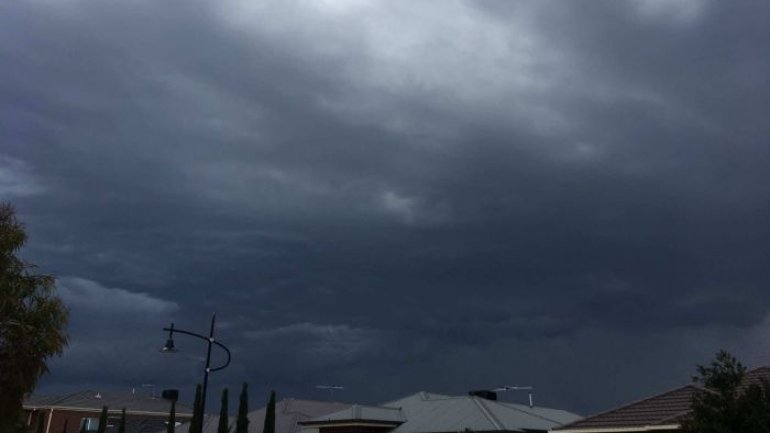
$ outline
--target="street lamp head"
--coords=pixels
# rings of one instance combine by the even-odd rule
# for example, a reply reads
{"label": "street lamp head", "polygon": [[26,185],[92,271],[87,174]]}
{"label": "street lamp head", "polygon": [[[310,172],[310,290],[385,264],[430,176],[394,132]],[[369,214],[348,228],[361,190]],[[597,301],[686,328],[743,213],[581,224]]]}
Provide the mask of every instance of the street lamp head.
{"label": "street lamp head", "polygon": [[160,350],[160,352],[165,353],[174,353],[178,351],[175,347],[173,339],[169,338],[166,343]]}

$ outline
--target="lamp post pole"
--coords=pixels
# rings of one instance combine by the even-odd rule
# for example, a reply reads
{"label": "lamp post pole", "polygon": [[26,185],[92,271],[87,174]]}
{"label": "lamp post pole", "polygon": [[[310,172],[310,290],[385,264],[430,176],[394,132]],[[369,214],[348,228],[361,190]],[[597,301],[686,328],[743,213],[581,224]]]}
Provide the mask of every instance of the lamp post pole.
{"label": "lamp post pole", "polygon": [[[230,351],[227,347],[215,340],[214,335],[216,317],[216,313],[212,313],[209,335],[205,336],[197,333],[175,328],[173,323],[167,328],[162,329],[169,332],[169,337],[166,344],[160,351],[164,353],[173,353],[178,351],[174,346],[173,334],[178,333],[187,335],[201,339],[207,342],[207,352],[202,389],[201,408],[201,417],[205,412],[208,378],[210,372],[218,371],[227,367],[230,363],[231,359],[231,355]],[[227,356],[226,362],[222,365],[218,367],[212,368],[210,364],[212,348],[215,345],[224,350]]]}

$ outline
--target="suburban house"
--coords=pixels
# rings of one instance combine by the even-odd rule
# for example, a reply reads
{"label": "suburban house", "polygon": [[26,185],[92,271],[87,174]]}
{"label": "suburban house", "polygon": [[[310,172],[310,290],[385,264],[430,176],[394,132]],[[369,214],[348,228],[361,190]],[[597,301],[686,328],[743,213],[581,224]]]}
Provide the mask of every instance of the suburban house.
{"label": "suburban house", "polygon": [[[26,424],[37,431],[40,414],[45,416],[44,433],[79,433],[84,426],[86,432],[95,432],[98,426],[103,405],[108,407],[108,421],[106,432],[116,432],[122,409],[126,408],[126,433],[154,432],[165,429],[172,401],[165,399],[132,392],[121,393],[87,390],[71,394],[58,396],[42,395],[32,395],[24,401],[23,406]],[[178,422],[185,422],[192,418],[192,408],[176,404],[176,418]]]}
{"label": "suburban house", "polygon": [[494,392],[487,391],[464,396],[451,396],[422,392],[377,406],[354,405],[346,409],[298,423],[304,427],[317,429],[319,433],[443,433],[471,431],[476,432],[546,432],[557,427],[581,419],[578,415],[562,410],[516,404],[498,401]]}
{"label": "suburban house", "polygon": [[[288,398],[276,402],[275,417],[275,433],[296,433],[304,429],[300,422],[348,408],[352,404],[345,403]],[[250,421],[248,428],[249,433],[262,433],[266,411],[265,407],[249,412],[248,417]],[[203,433],[216,433],[218,428],[219,416],[209,416],[205,418],[203,425]],[[176,428],[176,433],[187,433],[189,429],[189,422]],[[232,416],[228,419],[231,426],[235,425],[236,417]]]}
{"label": "suburban house", "polygon": [[[683,420],[690,414],[693,398],[697,393],[709,391],[695,385],[687,385],[615,408],[560,427],[552,429],[552,433],[637,433],[654,431],[662,433],[679,431]],[[753,384],[758,384],[763,380],[770,380],[770,367],[761,367],[746,372],[740,388],[744,389]]]}

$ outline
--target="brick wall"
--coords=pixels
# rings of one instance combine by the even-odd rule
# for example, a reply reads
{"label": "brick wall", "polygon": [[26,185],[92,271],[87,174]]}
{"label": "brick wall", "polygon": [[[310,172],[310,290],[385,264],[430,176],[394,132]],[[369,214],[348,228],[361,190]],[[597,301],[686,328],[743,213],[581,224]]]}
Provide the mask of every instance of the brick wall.
{"label": "brick wall", "polygon": [[[87,418],[99,419],[102,410],[84,411],[62,410],[54,409],[48,433],[79,433],[82,419]],[[126,433],[155,433],[164,430],[168,415],[164,414],[155,415],[145,414],[136,414],[126,413]],[[120,410],[109,410],[108,415],[108,421],[107,432],[117,432],[119,422],[121,414]],[[25,418],[33,431],[37,431],[38,411],[25,410]],[[177,414],[176,418],[178,422],[189,420],[190,416],[181,415]],[[45,413],[47,425],[51,413],[49,409],[40,409]]]}

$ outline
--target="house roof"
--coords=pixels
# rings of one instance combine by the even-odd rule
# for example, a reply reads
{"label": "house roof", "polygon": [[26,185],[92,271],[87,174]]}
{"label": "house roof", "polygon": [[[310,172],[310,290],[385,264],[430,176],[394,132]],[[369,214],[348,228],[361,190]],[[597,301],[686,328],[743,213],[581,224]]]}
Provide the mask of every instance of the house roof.
{"label": "house roof", "polygon": [[[297,423],[348,408],[352,404],[346,403],[288,398],[276,402],[275,433],[296,433],[302,430],[303,432],[307,429]],[[250,421],[248,429],[249,433],[262,433],[264,420],[267,408],[262,408],[249,412],[248,416]],[[216,433],[219,421],[219,416],[206,416],[203,428],[203,433]],[[177,427],[175,431],[179,433],[188,433],[189,423]],[[234,425],[236,417],[230,417],[230,425]]]}
{"label": "house roof", "polygon": [[[588,417],[582,420],[554,429],[555,432],[596,432],[617,430],[621,428],[677,426],[690,414],[693,397],[706,389],[695,385],[687,385],[624,405],[620,407]],[[746,372],[738,390],[743,390],[754,384],[759,384],[764,380],[770,380],[770,367],[759,367]]]}
{"label": "house roof", "polygon": [[474,396],[449,396],[424,392],[420,392],[376,407],[363,407],[357,412],[350,409],[314,419],[302,424],[310,426],[321,426],[332,421],[340,422],[365,420],[373,422],[386,421],[399,425],[390,432],[401,433],[455,432],[467,429],[482,432],[500,431],[521,432],[535,430],[545,431],[563,424],[577,420],[579,416],[562,410],[534,407],[489,400]]}
{"label": "house roof", "polygon": [[601,431],[601,429],[638,427],[647,426],[678,425],[682,418],[690,412],[692,398],[696,393],[701,392],[702,388],[692,385],[688,385],[671,390],[595,415],[561,427],[554,431]]}
{"label": "house roof", "polygon": [[747,388],[752,385],[761,385],[764,380],[770,382],[770,366],[763,366],[747,371],[744,375],[743,380],[739,389],[743,390]]}
{"label": "house roof", "polygon": [[364,422],[378,424],[387,424],[398,425],[404,422],[405,420],[400,408],[396,407],[378,406],[367,406],[355,404],[348,408],[307,421],[301,422],[304,425],[313,425],[343,422]]}
{"label": "house roof", "polygon": [[[128,413],[163,414],[168,414],[170,409],[170,400],[159,398],[138,393],[102,392],[91,390],[85,390],[74,393],[63,395],[33,395],[24,400],[23,406],[27,409],[41,409],[45,408],[100,411],[104,405],[111,411],[121,411],[124,407]],[[192,415],[192,408],[176,403],[176,415],[183,417]]]}

